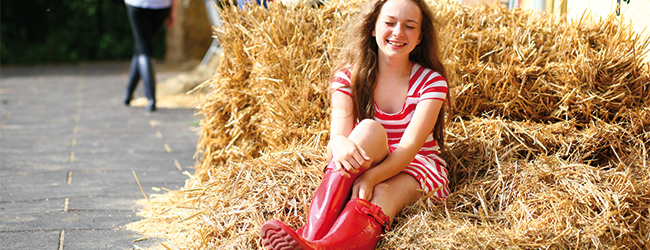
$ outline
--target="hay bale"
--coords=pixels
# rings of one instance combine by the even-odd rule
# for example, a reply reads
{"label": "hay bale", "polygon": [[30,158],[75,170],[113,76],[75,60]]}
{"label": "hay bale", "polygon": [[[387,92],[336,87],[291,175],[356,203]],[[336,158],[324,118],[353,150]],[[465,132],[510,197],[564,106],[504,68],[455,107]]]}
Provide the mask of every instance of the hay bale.
{"label": "hay bale", "polygon": [[300,144],[309,143],[315,147],[322,145],[327,139],[329,115],[328,81],[332,55],[336,52],[335,45],[348,13],[341,11],[350,8],[351,3],[331,1],[326,7],[313,8],[304,4],[289,8],[278,4],[269,5],[269,10],[261,8],[238,9],[234,7],[224,10],[221,14],[225,25],[216,31],[223,48],[223,60],[217,69],[217,73],[209,84],[213,91],[201,105],[201,111],[206,118],[203,123],[204,129],[199,147],[204,151],[205,158],[199,169],[211,167],[227,161],[249,159],[260,156],[260,151],[273,152],[293,143]]}
{"label": "hay bale", "polygon": [[[649,43],[612,18],[597,20],[588,17],[572,22],[553,16],[544,16],[520,10],[511,11],[495,6],[464,7],[450,2],[433,2],[445,46],[443,50],[454,100],[452,118],[447,130],[447,150],[442,154],[449,164],[452,193],[441,205],[424,198],[396,217],[394,228],[380,244],[379,249],[573,248],[578,249],[641,248],[650,243],[650,176],[648,150],[650,146],[650,66],[641,59]],[[175,245],[189,248],[262,249],[258,230],[267,219],[280,219],[294,226],[303,225],[311,195],[320,181],[329,119],[328,80],[332,60],[340,47],[343,24],[357,9],[357,3],[331,0],[320,8],[271,4],[269,8],[227,9],[221,13],[225,24],[217,32],[223,47],[224,57],[209,85],[211,92],[200,105],[202,133],[197,152],[203,156],[183,189],[160,197],[141,214],[149,219],[139,226],[176,228],[167,232]]]}
{"label": "hay bale", "polygon": [[634,33],[629,25],[622,25],[612,16],[603,20],[594,20],[587,16],[580,20],[572,22],[558,16],[543,16],[522,10],[506,11],[496,5],[473,8],[460,8],[441,19],[448,20],[444,34],[450,34],[449,48],[451,55],[447,64],[454,68],[454,81],[461,83],[456,93],[455,112],[461,116],[480,116],[487,113],[516,120],[529,120],[540,122],[571,120],[581,123],[587,123],[596,118],[609,122],[620,121],[618,112],[625,108],[647,107],[650,94],[648,67],[642,54],[648,47],[649,41]]}

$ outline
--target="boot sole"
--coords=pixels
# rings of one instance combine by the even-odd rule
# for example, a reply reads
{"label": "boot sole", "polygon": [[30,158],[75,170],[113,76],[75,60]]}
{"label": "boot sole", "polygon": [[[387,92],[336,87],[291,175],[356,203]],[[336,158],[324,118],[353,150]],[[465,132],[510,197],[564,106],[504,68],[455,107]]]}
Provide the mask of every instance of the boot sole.
{"label": "boot sole", "polygon": [[261,233],[262,241],[265,247],[270,250],[304,250],[304,248],[293,238],[291,234],[287,232],[284,228],[273,221],[269,221],[263,225],[261,229]]}

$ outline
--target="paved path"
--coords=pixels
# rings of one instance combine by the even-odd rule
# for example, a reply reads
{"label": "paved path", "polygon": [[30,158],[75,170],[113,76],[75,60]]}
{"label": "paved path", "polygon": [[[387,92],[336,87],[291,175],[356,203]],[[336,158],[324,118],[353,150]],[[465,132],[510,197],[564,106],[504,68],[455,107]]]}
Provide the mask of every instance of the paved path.
{"label": "paved path", "polygon": [[[182,187],[186,178],[182,171],[193,172],[194,160],[198,138],[196,124],[200,118],[190,109],[162,109],[148,114],[143,108],[125,107],[121,102],[127,76],[128,63],[98,63],[63,66],[45,66],[17,68],[6,67],[0,68],[0,249],[136,249],[153,245],[161,241],[156,239],[133,242],[141,235],[121,228],[126,224],[142,219],[135,215],[139,207],[135,202],[144,198],[133,175],[134,170],[147,195],[158,193],[152,187],[175,189]],[[142,85],[138,85],[136,96],[142,96]],[[159,82],[166,74],[158,74]]]}

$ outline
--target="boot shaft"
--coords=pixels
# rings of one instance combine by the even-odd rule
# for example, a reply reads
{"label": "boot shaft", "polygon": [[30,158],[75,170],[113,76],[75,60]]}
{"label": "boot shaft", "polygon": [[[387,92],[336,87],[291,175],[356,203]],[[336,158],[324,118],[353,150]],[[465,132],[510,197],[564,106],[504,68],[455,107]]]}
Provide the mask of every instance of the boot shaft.
{"label": "boot shaft", "polygon": [[308,219],[308,223],[304,226],[298,229],[298,233],[304,238],[310,240],[317,240],[323,238],[329,231],[343,209],[345,205],[350,200],[352,186],[356,178],[366,170],[361,168],[358,173],[354,174],[350,173],[350,178],[343,177],[335,168],[333,160],[330,160],[324,174],[323,179],[316,191],[309,209]]}

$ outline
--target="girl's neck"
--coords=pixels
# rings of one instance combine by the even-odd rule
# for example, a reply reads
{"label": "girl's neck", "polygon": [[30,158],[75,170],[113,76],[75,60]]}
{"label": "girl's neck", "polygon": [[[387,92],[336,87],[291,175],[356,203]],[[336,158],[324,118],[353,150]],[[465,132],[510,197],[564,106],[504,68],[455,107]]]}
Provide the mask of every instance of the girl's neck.
{"label": "girl's neck", "polygon": [[412,62],[410,61],[408,57],[398,59],[396,58],[382,58],[380,57],[378,61],[378,76],[383,78],[384,77],[394,77],[409,76],[411,71],[412,66]]}

